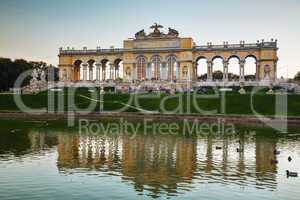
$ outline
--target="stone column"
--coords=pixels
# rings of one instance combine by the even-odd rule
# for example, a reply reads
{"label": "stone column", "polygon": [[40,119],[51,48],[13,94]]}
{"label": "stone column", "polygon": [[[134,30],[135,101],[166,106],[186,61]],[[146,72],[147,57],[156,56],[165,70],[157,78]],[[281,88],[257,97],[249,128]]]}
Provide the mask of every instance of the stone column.
{"label": "stone column", "polygon": [[110,66],[109,73],[110,71],[109,75],[109,79],[113,79],[113,74],[114,64],[112,63],[110,63],[109,68]]}
{"label": "stone column", "polygon": [[212,63],[213,65],[212,61],[207,61],[207,81],[212,81],[213,80],[212,67]]}
{"label": "stone column", "polygon": [[86,81],[87,79],[87,70],[88,64],[86,63],[84,63],[82,64],[83,68],[83,80]]}
{"label": "stone column", "polygon": [[194,75],[194,80],[197,80],[198,79],[198,75],[197,62],[195,62],[194,64],[193,62],[193,67],[194,71],[193,69]]}
{"label": "stone column", "polygon": [[244,70],[245,62],[246,61],[242,60],[240,62],[240,75],[239,80],[240,82],[244,82],[245,81],[244,74]]}
{"label": "stone column", "polygon": [[95,64],[96,68],[96,80],[99,81],[100,81],[100,74],[101,64],[99,63],[97,63]]}
{"label": "stone column", "polygon": [[[178,60],[177,64],[176,69],[174,76],[174,80],[181,80],[182,76],[181,78],[181,64]],[[177,76],[179,77],[176,77]]]}
{"label": "stone column", "polygon": [[260,63],[257,59],[256,64],[256,75],[255,73],[256,77],[256,81],[259,81],[260,67]]}
{"label": "stone column", "polygon": [[278,60],[274,61],[274,69],[272,70],[274,70],[273,74],[274,76],[273,80],[276,81],[277,77],[277,61]]}
{"label": "stone column", "polygon": [[89,66],[89,80],[92,81],[93,79],[93,66]]}
{"label": "stone column", "polygon": [[225,61],[224,59],[223,64],[223,81],[226,82],[228,81],[228,61]]}
{"label": "stone column", "polygon": [[136,80],[138,75],[137,68],[137,64],[135,63],[133,63],[132,79],[135,80]]}

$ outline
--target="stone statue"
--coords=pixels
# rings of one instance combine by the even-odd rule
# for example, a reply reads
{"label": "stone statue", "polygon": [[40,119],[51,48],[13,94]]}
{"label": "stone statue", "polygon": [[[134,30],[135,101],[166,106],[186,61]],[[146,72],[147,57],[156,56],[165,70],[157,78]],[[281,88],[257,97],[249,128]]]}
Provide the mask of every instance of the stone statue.
{"label": "stone statue", "polygon": [[146,35],[145,31],[144,30],[144,29],[140,31],[135,34],[135,36],[136,38],[145,37]]}
{"label": "stone statue", "polygon": [[270,80],[270,72],[271,70],[269,65],[265,65],[264,68],[264,80]]}
{"label": "stone statue", "polygon": [[240,90],[238,92],[241,94],[246,94],[246,92],[244,88],[245,85],[244,82],[241,82],[240,85]]}
{"label": "stone statue", "polygon": [[155,24],[150,27],[150,28],[155,30],[152,32],[156,33],[160,33],[160,30],[158,29],[163,28],[163,26],[158,24],[159,23],[153,23]]}
{"label": "stone statue", "polygon": [[179,34],[180,33],[176,30],[171,28],[168,28],[168,34],[169,36],[173,36],[177,37]]}
{"label": "stone statue", "polygon": [[38,79],[39,73],[38,75],[38,70],[36,69],[35,68],[32,72],[32,81],[37,81]]}
{"label": "stone statue", "polygon": [[44,70],[42,70],[40,76],[41,81],[45,82],[46,80],[46,75]]}
{"label": "stone statue", "polygon": [[149,27],[154,31],[147,35],[144,30],[144,29],[136,33],[135,36],[136,39],[153,38],[163,37],[165,38],[172,37],[170,38],[178,37],[179,33],[177,30],[170,28],[169,27],[168,31],[169,29],[168,34],[164,34],[160,29],[164,28],[163,27],[163,26],[157,23],[153,23],[155,24]]}
{"label": "stone statue", "polygon": [[163,35],[163,33],[158,29],[163,28],[163,26],[158,24],[159,23],[154,23],[154,25],[153,25],[149,28],[154,29],[152,33],[149,34],[150,37],[162,37]]}

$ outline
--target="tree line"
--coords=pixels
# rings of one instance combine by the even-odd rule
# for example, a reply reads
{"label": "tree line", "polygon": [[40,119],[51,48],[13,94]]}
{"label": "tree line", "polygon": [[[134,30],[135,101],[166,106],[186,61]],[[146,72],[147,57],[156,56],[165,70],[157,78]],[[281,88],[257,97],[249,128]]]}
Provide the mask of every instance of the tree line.
{"label": "tree line", "polygon": [[[44,62],[27,61],[23,59],[20,59],[12,60],[9,58],[0,58],[0,92],[10,91],[9,90],[9,89],[14,87],[14,84],[20,74],[28,70],[32,70],[36,68],[40,68],[41,69],[46,70],[46,80],[50,71],[54,72],[54,79],[58,81],[58,68],[55,67]],[[25,86],[29,84],[32,77],[28,77],[23,81],[22,86]]]}

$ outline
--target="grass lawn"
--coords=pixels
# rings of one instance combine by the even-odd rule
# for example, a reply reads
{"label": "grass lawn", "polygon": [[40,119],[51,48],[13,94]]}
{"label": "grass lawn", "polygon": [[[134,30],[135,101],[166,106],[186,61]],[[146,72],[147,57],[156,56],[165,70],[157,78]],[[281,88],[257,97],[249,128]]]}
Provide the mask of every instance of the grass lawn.
{"label": "grass lawn", "polygon": [[[103,96],[104,102],[103,107],[104,111],[118,111],[119,108],[123,112],[135,112],[150,111],[164,113],[175,113],[182,114],[186,113],[213,114],[226,114],[249,115],[253,114],[251,107],[251,94],[249,93],[241,95],[235,91],[233,92],[226,92],[223,97],[225,103],[221,104],[222,94],[208,96],[197,94],[178,94],[174,95],[160,94],[111,94],[107,93]],[[86,88],[79,88],[74,93],[60,92],[51,92],[54,96],[55,111],[78,110],[86,108],[93,102],[95,105],[94,111],[99,111],[100,105],[97,91],[93,93],[88,91]],[[275,111],[276,99],[276,95],[267,95],[264,93],[258,93],[252,97],[253,107],[256,112],[265,115],[274,115]],[[37,109],[40,108],[46,108],[48,104],[48,92],[43,92],[38,94],[32,94],[22,95],[21,98],[26,106]],[[0,94],[0,112],[20,111],[14,100],[13,94]],[[289,116],[300,116],[300,95],[287,95],[287,111]],[[58,107],[58,99],[60,99],[64,102],[62,107]],[[74,104],[69,102],[74,100]]]}

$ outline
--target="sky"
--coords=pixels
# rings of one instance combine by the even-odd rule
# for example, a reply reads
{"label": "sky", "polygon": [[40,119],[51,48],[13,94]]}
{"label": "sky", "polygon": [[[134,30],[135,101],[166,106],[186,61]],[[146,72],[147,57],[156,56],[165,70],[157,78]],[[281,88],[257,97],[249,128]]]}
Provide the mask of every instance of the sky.
{"label": "sky", "polygon": [[238,44],[240,40],[253,43],[264,38],[266,42],[273,38],[278,39],[279,51],[278,76],[293,77],[300,68],[300,0],[228,0],[224,1],[220,0],[85,0],[0,0],[0,57],[8,57],[13,59],[20,58],[37,61],[45,61],[51,64],[58,65],[58,47],[73,47],[81,50],[85,46],[94,50],[98,45],[102,48],[107,48],[111,46],[122,47],[123,40],[134,36],[136,32],[143,29],[149,33],[149,26],[156,22],[168,27],[172,27],[179,31],[181,36],[193,38],[197,45],[204,45],[208,42],[215,44],[221,44],[225,41]]}

